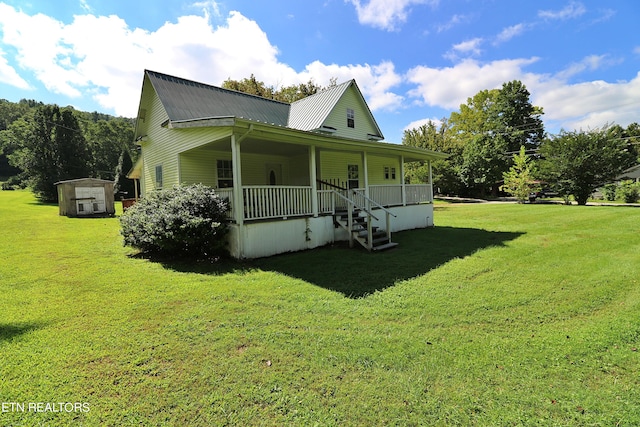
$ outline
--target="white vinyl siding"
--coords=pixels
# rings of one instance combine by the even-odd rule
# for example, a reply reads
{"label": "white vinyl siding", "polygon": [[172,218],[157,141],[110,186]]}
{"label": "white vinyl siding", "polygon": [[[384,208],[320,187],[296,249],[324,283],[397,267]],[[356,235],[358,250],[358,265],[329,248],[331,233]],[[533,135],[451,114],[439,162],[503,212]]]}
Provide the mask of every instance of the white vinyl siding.
{"label": "white vinyl siding", "polygon": [[338,180],[342,186],[346,186],[348,179],[348,165],[358,165],[360,176],[359,182],[360,186],[364,186],[364,180],[362,175],[363,171],[362,162],[362,155],[358,153],[350,153],[329,151],[331,152],[322,151],[320,154],[321,171],[319,175],[319,179],[329,182],[333,180]]}
{"label": "white vinyl siding", "polygon": [[[200,182],[203,178],[199,179],[193,176],[190,170],[198,167],[188,162],[193,158],[186,154],[186,166],[184,162],[185,158],[178,154],[209,143],[227,136],[231,133],[229,128],[209,128],[171,129],[161,126],[168,118],[158,97],[153,91],[154,96],[147,106],[146,118],[148,133],[146,142],[142,142],[142,149],[144,157],[142,182],[143,186],[143,193],[153,189],[155,185],[155,166],[161,164],[163,168],[163,188],[170,188],[180,183],[180,173],[191,182]],[[207,151],[202,150],[192,156],[199,156]],[[180,167],[187,167],[187,171],[180,171]],[[211,169],[215,174],[215,162]]]}
{"label": "white vinyl siding", "polygon": [[[401,184],[400,169],[400,161],[399,157],[385,157],[372,155],[368,155],[368,177],[369,185],[382,185]],[[389,172],[395,168],[395,179],[385,178],[385,168],[389,168]]]}
{"label": "white vinyl siding", "polygon": [[[362,103],[360,98],[357,94],[355,88],[351,87],[345,92],[323,124],[330,127],[337,129],[335,136],[343,137],[362,140],[368,140],[368,134],[376,134],[377,130],[373,123],[369,112],[366,106]],[[347,109],[353,110],[355,125],[353,128],[348,127],[346,113]]]}
{"label": "white vinyl siding", "polygon": [[231,159],[230,154],[216,152],[208,150],[198,150],[180,154],[180,174],[181,172],[180,182],[186,184],[195,184],[200,183],[214,188],[218,187],[217,180],[216,163],[218,159]]}

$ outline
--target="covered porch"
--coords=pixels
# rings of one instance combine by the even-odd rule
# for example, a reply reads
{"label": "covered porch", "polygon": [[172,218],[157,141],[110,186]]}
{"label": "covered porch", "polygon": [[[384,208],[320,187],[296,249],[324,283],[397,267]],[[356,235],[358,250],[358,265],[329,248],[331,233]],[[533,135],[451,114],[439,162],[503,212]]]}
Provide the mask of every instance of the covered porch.
{"label": "covered porch", "polygon": [[330,136],[305,132],[277,132],[271,126],[265,129],[252,123],[239,132],[236,126],[233,132],[217,139],[180,152],[178,156],[179,183],[201,183],[215,188],[218,193],[229,200],[230,248],[233,256],[240,258],[267,256],[279,253],[311,248],[342,240],[352,241],[352,223],[340,230],[335,217],[338,211],[355,210],[367,217],[371,243],[371,228],[384,228],[390,240],[390,232],[433,226],[433,193],[431,181],[423,184],[405,184],[403,167],[406,162],[421,160],[431,164],[430,152],[396,144],[341,139],[340,143]]}

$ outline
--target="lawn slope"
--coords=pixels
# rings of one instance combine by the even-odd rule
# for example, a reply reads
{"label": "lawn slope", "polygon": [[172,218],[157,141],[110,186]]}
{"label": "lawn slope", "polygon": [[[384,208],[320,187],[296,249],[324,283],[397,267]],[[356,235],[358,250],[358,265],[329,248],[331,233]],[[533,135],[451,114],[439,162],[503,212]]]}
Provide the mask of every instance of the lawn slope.
{"label": "lawn slope", "polygon": [[[0,425],[337,425],[572,425],[640,425],[640,277],[640,208],[497,204],[436,206],[436,228],[397,233],[398,249],[375,255],[341,245],[247,262],[198,263],[149,261],[122,246],[117,218],[75,219],[57,216],[57,206],[38,204],[28,191],[0,191],[0,404]],[[57,403],[81,403],[77,409]],[[29,404],[42,404],[29,411]]]}

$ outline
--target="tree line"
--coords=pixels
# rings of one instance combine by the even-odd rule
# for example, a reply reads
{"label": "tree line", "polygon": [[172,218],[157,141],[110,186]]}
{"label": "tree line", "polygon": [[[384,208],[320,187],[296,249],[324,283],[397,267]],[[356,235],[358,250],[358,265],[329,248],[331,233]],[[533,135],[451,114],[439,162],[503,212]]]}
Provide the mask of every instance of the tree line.
{"label": "tree line", "polygon": [[[626,127],[609,125],[596,129],[573,131],[562,130],[556,135],[546,134],[541,117],[544,113],[542,107],[531,105],[530,94],[522,82],[516,80],[502,84],[500,89],[482,90],[461,105],[460,109],[438,123],[431,120],[417,128],[404,131],[402,144],[448,153],[450,158],[432,163],[434,188],[442,194],[475,197],[496,196],[501,189],[522,196],[523,191],[534,191],[542,185],[548,186],[567,200],[571,196],[580,204],[586,204],[588,198],[596,189],[612,181],[625,170],[639,162],[640,125],[633,123]],[[429,169],[423,161],[407,165],[406,171],[410,182],[427,182]]]}
{"label": "tree line", "polygon": [[[474,197],[497,195],[500,190],[521,193],[543,183],[567,199],[571,195],[580,204],[584,204],[595,189],[611,181],[623,171],[639,161],[640,125],[633,123],[626,127],[615,125],[584,131],[561,131],[556,135],[546,134],[542,120],[543,108],[531,104],[529,91],[522,82],[516,80],[502,84],[500,89],[482,90],[461,105],[459,110],[437,122],[430,120],[420,127],[404,131],[402,144],[447,153],[450,157],[432,163],[434,188],[441,194]],[[57,195],[54,183],[61,180],[85,177],[112,179],[116,181],[117,191],[133,194],[133,182],[124,177],[138,155],[133,141],[134,119],[114,117],[96,112],[90,113],[29,100],[14,103],[0,99],[0,180],[8,180],[4,186],[29,186],[42,201],[56,201]],[[239,80],[226,79],[222,87],[290,103],[336,85],[336,79],[331,79],[329,86],[323,87],[310,80],[306,83],[276,88],[267,85],[252,76]],[[406,175],[410,183],[428,182],[428,167],[423,161],[407,164]]]}
{"label": "tree line", "polygon": [[88,177],[116,180],[116,192],[120,194],[134,194],[133,181],[126,178],[126,174],[131,168],[137,156],[136,148],[133,141],[134,129],[134,120],[95,112],[83,112],[70,107],[60,107],[54,104],[45,104],[32,100],[22,100],[16,103],[0,99],[0,178],[6,181],[3,188],[11,188],[15,186],[30,187],[39,199],[46,202],[57,202],[57,193],[54,183],[63,180]]}

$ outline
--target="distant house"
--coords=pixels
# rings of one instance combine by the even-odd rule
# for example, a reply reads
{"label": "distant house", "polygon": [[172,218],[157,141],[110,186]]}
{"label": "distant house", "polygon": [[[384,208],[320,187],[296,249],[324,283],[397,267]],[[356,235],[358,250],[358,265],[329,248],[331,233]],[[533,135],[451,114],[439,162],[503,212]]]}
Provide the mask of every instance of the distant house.
{"label": "distant house", "polygon": [[114,200],[114,182],[95,178],[82,178],[62,181],[55,183],[57,187],[59,203],[59,214],[65,216],[73,217],[115,215]]}
{"label": "distant house", "polygon": [[617,177],[616,176],[616,181],[631,180],[638,182],[640,182],[640,164],[634,166],[627,169],[621,174]]}
{"label": "distant house", "polygon": [[179,183],[201,183],[213,187],[231,202],[229,248],[234,257],[252,258],[312,248],[342,240],[360,244],[370,251],[394,247],[390,232],[433,226],[432,184],[405,185],[404,168],[405,162],[424,161],[430,165],[433,160],[445,158],[444,154],[406,146],[381,142],[384,138],[355,81],[351,80],[290,104],[250,95],[147,70],[144,75],[135,133],[136,142],[141,148],[141,155],[129,176],[140,179],[142,196],[152,191],[171,187]]}

